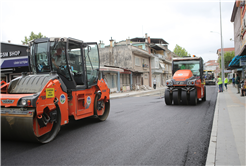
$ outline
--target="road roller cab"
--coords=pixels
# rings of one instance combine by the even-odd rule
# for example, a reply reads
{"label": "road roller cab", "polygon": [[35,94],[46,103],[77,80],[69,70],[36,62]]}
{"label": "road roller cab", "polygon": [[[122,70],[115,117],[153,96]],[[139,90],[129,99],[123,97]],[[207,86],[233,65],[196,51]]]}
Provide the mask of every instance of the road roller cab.
{"label": "road roller cab", "polygon": [[42,143],[47,143],[54,139],[59,131],[61,126],[69,123],[69,117],[73,116],[75,120],[93,116],[100,121],[106,120],[108,116],[110,107],[109,89],[103,79],[99,80],[99,53],[97,43],[86,43],[80,40],[69,38],[43,38],[30,41],[30,67],[33,73],[30,75],[24,73],[19,77],[13,80],[9,83],[1,83],[1,135],[3,139],[13,139],[38,141]]}
{"label": "road roller cab", "polygon": [[200,57],[187,57],[183,58],[174,58],[172,64],[172,72],[173,76],[172,79],[166,81],[166,84],[167,88],[165,91],[165,102],[168,106],[172,104],[177,105],[181,104],[188,105],[186,104],[196,105],[198,100],[201,99],[204,101],[206,100],[206,88],[203,81],[202,82],[203,70],[203,59]]}

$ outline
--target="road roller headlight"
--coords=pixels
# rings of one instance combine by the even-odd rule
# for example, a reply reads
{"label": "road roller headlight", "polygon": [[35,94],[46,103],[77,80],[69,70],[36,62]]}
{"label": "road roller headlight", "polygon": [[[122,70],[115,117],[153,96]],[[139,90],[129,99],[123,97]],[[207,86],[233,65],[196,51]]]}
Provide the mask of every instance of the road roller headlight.
{"label": "road roller headlight", "polygon": [[31,106],[31,100],[29,99],[22,99],[21,101],[21,105],[24,106]]}
{"label": "road roller headlight", "polygon": [[21,104],[24,106],[28,105],[27,104],[27,100],[26,99],[22,99]]}
{"label": "road roller headlight", "polygon": [[171,80],[167,80],[166,82],[166,86],[172,86],[173,84]]}
{"label": "road roller headlight", "polygon": [[189,80],[187,84],[191,86],[194,86],[195,84],[195,80],[190,80],[190,82]]}

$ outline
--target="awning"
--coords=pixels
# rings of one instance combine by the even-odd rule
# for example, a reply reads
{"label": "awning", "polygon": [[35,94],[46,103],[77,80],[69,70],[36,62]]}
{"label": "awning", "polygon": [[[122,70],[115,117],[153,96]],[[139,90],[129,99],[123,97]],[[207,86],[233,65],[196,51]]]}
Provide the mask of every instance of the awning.
{"label": "awning", "polygon": [[242,68],[240,67],[242,66],[239,66],[240,59],[242,58],[246,58],[246,55],[240,56],[238,55],[234,57],[230,63],[228,67],[230,69]]}
{"label": "awning", "polygon": [[100,67],[100,69],[98,70],[102,71],[115,72],[124,72],[124,70],[119,68],[107,67]]}

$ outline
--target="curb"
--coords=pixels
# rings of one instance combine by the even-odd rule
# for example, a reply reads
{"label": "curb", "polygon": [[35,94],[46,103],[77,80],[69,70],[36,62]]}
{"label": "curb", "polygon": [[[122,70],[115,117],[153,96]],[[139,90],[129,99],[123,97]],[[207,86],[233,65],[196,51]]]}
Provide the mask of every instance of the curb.
{"label": "curb", "polygon": [[217,139],[218,123],[218,116],[219,108],[218,106],[219,102],[218,98],[219,100],[220,93],[218,93],[217,98],[215,110],[214,115],[213,124],[210,138],[209,147],[207,155],[206,166],[215,166],[216,162],[216,155]]}

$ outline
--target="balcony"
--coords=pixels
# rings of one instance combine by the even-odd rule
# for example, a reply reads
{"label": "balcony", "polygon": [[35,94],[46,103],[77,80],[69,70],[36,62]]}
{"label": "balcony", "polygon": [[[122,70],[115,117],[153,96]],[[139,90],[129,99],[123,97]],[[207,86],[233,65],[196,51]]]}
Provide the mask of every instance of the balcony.
{"label": "balcony", "polygon": [[159,58],[166,60],[167,58],[167,56],[166,55],[156,54],[152,54],[158,57]]}

